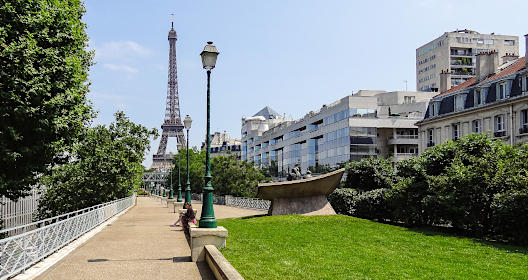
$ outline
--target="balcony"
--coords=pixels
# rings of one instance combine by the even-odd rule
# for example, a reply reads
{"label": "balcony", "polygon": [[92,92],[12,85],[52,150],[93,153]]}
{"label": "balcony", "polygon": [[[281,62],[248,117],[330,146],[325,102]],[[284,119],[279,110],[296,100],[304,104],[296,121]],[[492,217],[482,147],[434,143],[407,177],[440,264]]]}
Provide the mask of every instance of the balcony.
{"label": "balcony", "polygon": [[398,145],[405,144],[414,145],[418,145],[418,135],[396,135],[396,139],[392,136],[391,135],[388,139],[388,145]]}
{"label": "balcony", "polygon": [[494,137],[502,137],[506,136],[506,131],[496,131],[498,132],[494,132]]}
{"label": "balcony", "polygon": [[392,161],[394,162],[398,162],[400,161],[409,159],[417,156],[417,154],[415,153],[397,153],[392,155]]}

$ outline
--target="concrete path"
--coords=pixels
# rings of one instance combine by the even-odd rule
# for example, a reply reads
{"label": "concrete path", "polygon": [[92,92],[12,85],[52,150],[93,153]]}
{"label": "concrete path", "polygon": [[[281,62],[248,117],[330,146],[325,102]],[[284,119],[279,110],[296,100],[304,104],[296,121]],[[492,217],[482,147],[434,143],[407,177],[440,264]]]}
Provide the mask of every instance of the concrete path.
{"label": "concrete path", "polygon": [[[40,275],[37,279],[51,279],[55,280],[68,279],[167,279],[214,279],[206,264],[191,262],[190,249],[185,236],[180,227],[172,228],[168,226],[178,218],[171,208],[161,207],[159,200],[147,197],[139,197],[135,206],[113,223],[108,226],[59,262]],[[215,215],[216,219],[264,214],[265,212],[261,211],[215,205]],[[193,208],[198,209],[198,218],[201,210],[201,204],[193,202]]]}

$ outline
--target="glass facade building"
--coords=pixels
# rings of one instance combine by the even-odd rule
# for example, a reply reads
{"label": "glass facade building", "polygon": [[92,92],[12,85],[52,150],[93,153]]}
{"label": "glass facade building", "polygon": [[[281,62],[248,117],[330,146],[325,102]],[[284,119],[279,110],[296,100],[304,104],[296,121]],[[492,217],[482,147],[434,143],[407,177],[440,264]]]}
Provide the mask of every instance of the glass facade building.
{"label": "glass facade building", "polygon": [[[398,145],[417,146],[418,140],[398,137],[396,132],[417,135],[417,127],[413,124],[421,119],[427,107],[428,100],[432,95],[422,92],[403,92],[361,91],[355,94],[345,97],[327,106],[325,105],[318,111],[309,113],[299,120],[287,120],[278,114],[271,116],[262,116],[258,115],[242,120],[242,160],[252,161],[260,167],[271,166],[284,175],[292,170],[298,163],[303,173],[310,169],[315,170],[319,167],[334,167],[345,162],[373,156],[397,156],[399,152],[410,149],[397,149]],[[413,104],[404,104],[406,100],[414,100]]]}

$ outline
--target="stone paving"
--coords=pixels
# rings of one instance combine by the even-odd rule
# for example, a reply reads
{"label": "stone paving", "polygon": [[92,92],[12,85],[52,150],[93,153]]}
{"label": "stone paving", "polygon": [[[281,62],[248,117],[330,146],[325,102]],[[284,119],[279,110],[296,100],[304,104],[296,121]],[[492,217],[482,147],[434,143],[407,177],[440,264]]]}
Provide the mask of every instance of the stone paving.
{"label": "stone paving", "polygon": [[[66,279],[144,279],[152,280],[157,279],[215,279],[206,264],[191,262],[190,249],[181,227],[169,227],[177,218],[177,214],[173,213],[172,207],[167,208],[161,205],[159,199],[144,197],[139,197],[136,205],[123,215],[59,262],[40,275],[37,279],[51,279],[55,280]],[[262,211],[215,205],[215,215],[217,219],[265,214],[266,212]],[[201,204],[193,202],[193,207],[198,210],[198,218],[201,210]]]}

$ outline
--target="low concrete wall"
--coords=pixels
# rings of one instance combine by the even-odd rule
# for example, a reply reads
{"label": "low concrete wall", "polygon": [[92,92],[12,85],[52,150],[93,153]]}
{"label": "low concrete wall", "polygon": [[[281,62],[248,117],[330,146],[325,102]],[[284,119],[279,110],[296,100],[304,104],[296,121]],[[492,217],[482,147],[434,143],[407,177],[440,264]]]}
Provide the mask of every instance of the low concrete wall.
{"label": "low concrete wall", "polygon": [[213,273],[216,279],[221,280],[237,280],[244,279],[238,272],[229,262],[217,248],[213,245],[205,245],[204,252],[205,250],[205,260]]}

